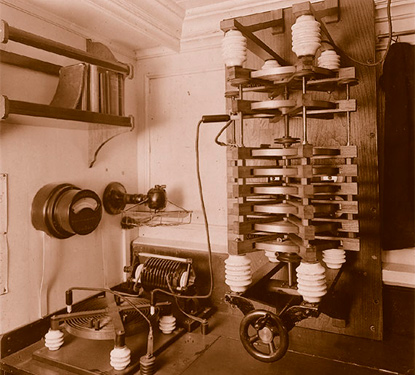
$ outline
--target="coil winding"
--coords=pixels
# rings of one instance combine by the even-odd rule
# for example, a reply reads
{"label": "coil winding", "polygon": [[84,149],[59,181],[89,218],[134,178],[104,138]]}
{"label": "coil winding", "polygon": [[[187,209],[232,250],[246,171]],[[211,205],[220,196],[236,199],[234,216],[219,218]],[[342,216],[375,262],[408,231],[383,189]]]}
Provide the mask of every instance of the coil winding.
{"label": "coil winding", "polygon": [[169,290],[170,286],[174,290],[183,291],[192,284],[193,279],[190,274],[190,263],[182,262],[175,260],[167,259],[160,257],[149,257],[144,263],[137,268],[136,277],[145,291],[150,291],[155,288]]}

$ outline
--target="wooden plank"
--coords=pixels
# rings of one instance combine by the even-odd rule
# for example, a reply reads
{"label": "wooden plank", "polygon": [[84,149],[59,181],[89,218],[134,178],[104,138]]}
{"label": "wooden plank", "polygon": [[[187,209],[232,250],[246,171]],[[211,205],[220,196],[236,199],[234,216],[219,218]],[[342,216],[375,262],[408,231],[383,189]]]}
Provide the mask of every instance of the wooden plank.
{"label": "wooden plank", "polygon": [[5,119],[11,114],[24,115],[38,117],[52,118],[66,120],[113,125],[124,127],[132,127],[132,120],[130,117],[126,117],[74,109],[55,107],[47,105],[27,102],[7,99],[3,94],[0,98],[0,118]]}
{"label": "wooden plank", "polygon": [[36,59],[14,53],[2,50],[0,50],[0,62],[7,64],[21,67],[55,76],[59,76],[59,72],[62,66]]}
{"label": "wooden plank", "polygon": [[129,75],[132,74],[132,68],[129,64],[125,64],[117,61],[111,61],[99,58],[95,55],[61,43],[24,31],[10,26],[4,21],[2,21],[1,29],[3,32],[3,43],[5,43],[9,40],[29,46],[64,56],[71,58],[103,67],[111,70]]}

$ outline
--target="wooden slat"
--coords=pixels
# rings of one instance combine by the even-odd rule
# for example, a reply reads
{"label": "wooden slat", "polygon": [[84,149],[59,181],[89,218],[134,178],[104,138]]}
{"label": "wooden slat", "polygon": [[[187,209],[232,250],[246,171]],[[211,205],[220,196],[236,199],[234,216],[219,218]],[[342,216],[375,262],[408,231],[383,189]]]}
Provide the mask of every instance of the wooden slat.
{"label": "wooden slat", "polygon": [[128,127],[132,127],[132,120],[130,117],[126,117],[100,113],[73,109],[54,107],[47,105],[14,100],[10,100],[5,96],[1,96],[0,109],[0,118],[5,119],[11,114],[25,115],[29,116],[51,118],[84,122],[95,123]]}
{"label": "wooden slat", "polygon": [[9,26],[5,21],[2,21],[2,25],[1,29],[7,37],[4,42],[9,40],[57,54],[106,68],[121,73],[129,75],[132,69],[130,65],[115,61],[111,61],[99,58],[95,55],[55,41]]}
{"label": "wooden slat", "polygon": [[59,72],[62,66],[36,59],[14,53],[2,50],[0,50],[0,62],[3,63],[29,69],[32,70],[42,72],[50,75],[59,76]]}

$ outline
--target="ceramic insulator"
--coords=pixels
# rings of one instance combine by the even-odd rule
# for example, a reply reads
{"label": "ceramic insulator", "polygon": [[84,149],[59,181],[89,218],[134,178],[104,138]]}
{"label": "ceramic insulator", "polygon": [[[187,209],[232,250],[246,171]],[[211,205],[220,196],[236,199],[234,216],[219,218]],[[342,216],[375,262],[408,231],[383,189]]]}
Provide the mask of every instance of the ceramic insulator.
{"label": "ceramic insulator", "polygon": [[327,50],[323,51],[318,59],[318,65],[319,67],[333,70],[341,68],[340,67],[340,56],[333,50]]}
{"label": "ceramic insulator", "polygon": [[277,263],[280,261],[277,258],[277,253],[274,251],[265,251],[265,254],[269,261],[273,263]]}
{"label": "ceramic insulator", "polygon": [[176,327],[176,318],[172,315],[167,315],[162,317],[161,317],[159,321],[159,327],[162,333],[165,334],[169,334],[173,332]]}
{"label": "ceramic insulator", "polygon": [[225,260],[225,283],[230,287],[231,291],[238,292],[244,292],[252,282],[251,260],[244,255],[229,255],[228,259]]}
{"label": "ceramic insulator", "polygon": [[230,30],[226,32],[224,37],[222,41],[222,54],[224,62],[227,67],[237,66],[241,66],[246,61],[247,53],[247,40],[240,31],[236,30]]}
{"label": "ceramic insulator", "polygon": [[346,262],[346,258],[345,251],[341,249],[329,249],[323,251],[323,260],[326,264],[328,268],[333,269],[339,269],[343,266],[341,265]]}
{"label": "ceramic insulator", "polygon": [[312,303],[318,303],[321,299],[327,292],[326,280],[325,275],[325,269],[319,262],[313,263],[302,262],[296,270],[297,276],[297,285],[299,294],[303,297],[304,301]]}
{"label": "ceramic insulator", "polygon": [[298,17],[295,23],[291,28],[292,32],[292,49],[295,54],[299,57],[306,56],[314,56],[321,43],[320,24],[315,19],[312,15],[303,15]]}
{"label": "ceramic insulator", "polygon": [[63,341],[64,333],[57,329],[51,329],[51,327],[47,333],[46,332],[45,339],[45,346],[51,350],[57,350],[63,345]]}
{"label": "ceramic insulator", "polygon": [[145,355],[140,358],[140,374],[143,375],[153,375],[155,372],[155,357],[153,356]]}
{"label": "ceramic insulator", "polygon": [[126,368],[130,362],[131,358],[131,353],[130,349],[126,346],[122,346],[124,347],[114,347],[114,348],[110,353],[110,363],[112,367],[116,370],[122,370]]}
{"label": "ceramic insulator", "polygon": [[276,60],[270,59],[271,60],[266,60],[263,65],[261,69],[264,70],[276,68],[281,67],[281,66]]}
{"label": "ceramic insulator", "polygon": [[45,336],[45,345],[49,350],[53,351],[57,350],[63,345],[64,339],[64,333],[59,330],[55,330],[49,329]]}

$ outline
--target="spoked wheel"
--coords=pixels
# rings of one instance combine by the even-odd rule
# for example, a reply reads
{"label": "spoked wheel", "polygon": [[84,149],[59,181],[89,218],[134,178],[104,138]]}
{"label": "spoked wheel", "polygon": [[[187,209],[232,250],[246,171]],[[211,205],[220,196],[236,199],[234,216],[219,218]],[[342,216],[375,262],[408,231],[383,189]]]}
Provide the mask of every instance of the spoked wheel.
{"label": "spoked wheel", "polygon": [[282,358],[285,354],[288,348],[289,341],[287,329],[284,326],[281,319],[273,313],[265,310],[255,310],[245,315],[240,324],[240,338],[244,347],[249,354],[256,359],[263,362],[273,362]]}

